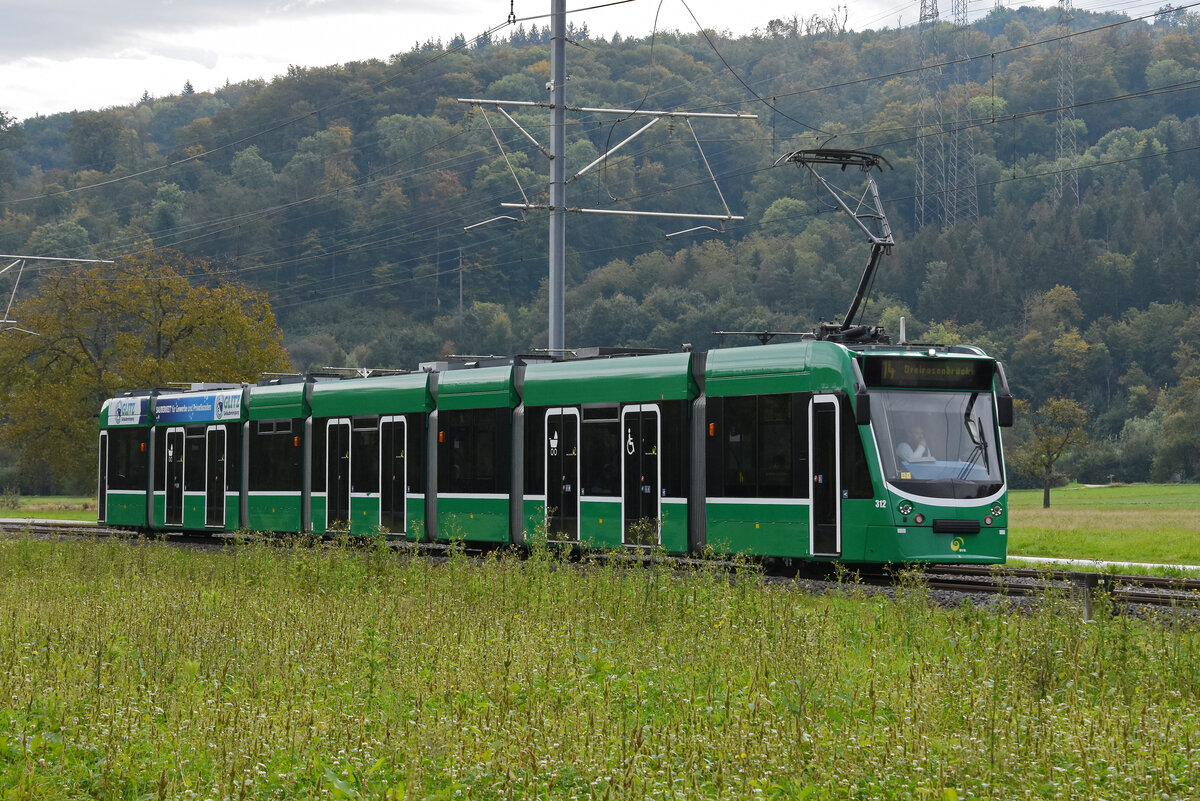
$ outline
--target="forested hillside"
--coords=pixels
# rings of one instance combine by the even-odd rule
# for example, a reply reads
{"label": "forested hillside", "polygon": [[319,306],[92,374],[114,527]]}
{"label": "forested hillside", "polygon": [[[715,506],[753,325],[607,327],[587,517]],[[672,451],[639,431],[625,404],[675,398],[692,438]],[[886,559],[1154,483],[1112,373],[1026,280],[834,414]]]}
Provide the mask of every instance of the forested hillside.
{"label": "forested hillside", "polygon": [[[876,176],[898,244],[879,273],[863,320],[895,329],[903,315],[911,340],[976,343],[1004,360],[1015,390],[1035,411],[1051,398],[1070,398],[1088,408],[1091,445],[1072,454],[1073,474],[1088,480],[1198,477],[1200,470],[1200,123],[1200,15],[1179,10],[1141,18],[1078,12],[1065,41],[1056,9],[999,9],[963,31],[944,24],[922,43],[915,27],[852,32],[832,17],[772,21],[751,37],[672,32],[604,41],[572,29],[567,94],[571,106],[750,113],[757,121],[697,119],[690,122],[732,213],[746,220],[666,238],[695,222],[603,215],[568,215],[567,345],[721,346],[717,329],[803,330],[844,313],[868,254],[864,237],[795,166],[774,163],[790,150],[821,145],[879,152],[895,169]],[[535,28],[490,41],[433,43],[383,61],[289,70],[287,75],[161,98],[145,97],[135,106],[0,122],[0,253],[117,258],[166,247],[211,264],[217,276],[267,291],[297,369],[329,365],[406,368],[448,354],[525,352],[546,342],[547,219],[545,213],[504,210],[502,202],[546,203],[547,158],[505,118],[456,99],[548,100],[548,31]],[[724,210],[686,121],[663,121],[567,187],[572,207],[714,213]],[[646,122],[636,118],[573,112],[569,116],[567,175],[580,170]],[[529,106],[509,113],[545,144],[549,111]],[[1072,43],[1074,104],[1060,104],[1062,42]],[[1064,124],[1074,132],[1075,157],[1059,156]],[[21,293],[35,291],[43,267],[25,272]],[[930,192],[930,170],[944,174],[947,191]]]}

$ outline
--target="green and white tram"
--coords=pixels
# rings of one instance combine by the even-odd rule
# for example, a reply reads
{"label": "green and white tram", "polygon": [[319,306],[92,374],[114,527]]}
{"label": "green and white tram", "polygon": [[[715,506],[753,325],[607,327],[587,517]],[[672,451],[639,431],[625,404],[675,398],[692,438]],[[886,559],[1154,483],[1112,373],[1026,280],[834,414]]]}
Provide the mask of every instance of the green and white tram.
{"label": "green and white tram", "polygon": [[501,365],[354,379],[270,381],[254,386],[134,395],[111,399],[102,410],[99,458],[101,522],[166,531],[386,532],[411,539],[523,545],[531,535],[586,548],[659,548],[672,553],[720,552],[798,560],[880,563],[915,561],[997,563],[1007,555],[1007,501],[1000,427],[1011,424],[1011,400],[1001,365],[975,348],[852,344],[810,339],[766,346],[534,363],[513,359]]}

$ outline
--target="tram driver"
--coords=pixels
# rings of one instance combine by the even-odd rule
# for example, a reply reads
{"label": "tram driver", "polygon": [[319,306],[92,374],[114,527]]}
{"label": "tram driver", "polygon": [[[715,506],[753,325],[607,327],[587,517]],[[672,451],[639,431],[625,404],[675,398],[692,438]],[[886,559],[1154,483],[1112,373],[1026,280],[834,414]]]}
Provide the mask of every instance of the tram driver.
{"label": "tram driver", "polygon": [[926,441],[925,433],[921,425],[912,425],[907,438],[896,446],[896,454],[899,459],[905,462],[927,462],[935,460]]}

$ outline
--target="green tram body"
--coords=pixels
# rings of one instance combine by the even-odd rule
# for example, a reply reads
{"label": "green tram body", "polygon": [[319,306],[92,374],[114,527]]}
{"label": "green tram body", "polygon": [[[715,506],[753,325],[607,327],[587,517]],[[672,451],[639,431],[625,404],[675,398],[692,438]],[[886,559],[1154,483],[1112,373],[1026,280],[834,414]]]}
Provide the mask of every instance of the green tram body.
{"label": "green tram body", "polygon": [[[161,531],[258,531],[369,534],[382,531],[411,540],[525,545],[530,537],[595,549],[659,547],[672,554],[712,552],[818,561],[999,563],[1007,556],[1007,500],[999,426],[1011,424],[1011,400],[1000,364],[973,348],[868,346],[860,349],[823,341],[807,340],[758,347],[480,367],[342,380],[295,379],[173,393],[132,393],[106,401],[102,410],[99,455],[100,523]],[[921,456],[898,444],[918,430],[929,431]]]}
{"label": "green tram body", "polygon": [[310,515],[301,530],[322,534],[339,531],[360,534],[386,530],[400,536],[421,531],[426,515],[423,455],[426,451],[427,421],[434,409],[430,373],[417,373],[346,381],[306,382],[311,410],[309,419],[289,421],[304,430],[302,441],[311,444],[311,452],[303,463],[311,466],[302,484],[308,488]]}

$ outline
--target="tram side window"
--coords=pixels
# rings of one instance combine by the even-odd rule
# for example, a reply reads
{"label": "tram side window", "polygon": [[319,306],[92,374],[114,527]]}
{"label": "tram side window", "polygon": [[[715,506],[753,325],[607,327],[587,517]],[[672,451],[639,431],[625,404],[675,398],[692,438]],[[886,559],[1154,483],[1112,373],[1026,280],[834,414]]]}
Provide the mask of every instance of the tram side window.
{"label": "tram side window", "polygon": [[426,446],[426,415],[409,414],[404,416],[407,424],[406,466],[408,475],[408,492],[420,493],[425,491],[425,482],[424,469],[425,461],[424,454]]}
{"label": "tram side window", "polygon": [[715,398],[708,401],[708,493],[713,496],[736,497],[807,498],[807,393],[769,395]]}
{"label": "tram side window", "polygon": [[586,496],[605,497],[618,497],[621,493],[621,449],[619,423],[619,409],[616,404],[593,407],[584,407],[580,433],[581,485]]}
{"label": "tram side window", "polygon": [[684,401],[672,401],[661,404],[662,417],[661,422],[662,427],[660,451],[665,457],[661,463],[661,490],[666,497],[684,497],[686,493],[685,483],[690,457],[690,440],[687,435],[689,404]]}
{"label": "tram side window", "polygon": [[150,432],[155,444],[154,451],[153,480],[154,491],[161,492],[165,490],[166,448],[165,444],[166,438],[166,428],[155,428]]}
{"label": "tram side window", "polygon": [[190,490],[199,490],[205,488],[206,460],[206,432],[204,426],[190,426],[186,428],[185,441],[184,487]]}
{"label": "tram side window", "polygon": [[110,429],[108,435],[108,471],[107,476],[108,488],[112,490],[147,490],[147,455],[146,450],[149,431],[143,427],[137,429]]}
{"label": "tram side window", "polygon": [[524,491],[527,496],[541,496],[544,491],[544,476],[545,442],[544,438],[545,422],[545,408],[526,408],[524,414],[525,439],[523,465],[524,463]]}
{"label": "tram side window", "polygon": [[327,469],[326,459],[328,418],[314,419],[312,423],[311,465],[310,476],[310,488],[313,493],[324,493],[326,489]]}
{"label": "tram side window", "polygon": [[302,440],[299,433],[299,421],[285,420],[252,421],[250,425],[249,474],[249,490],[254,491],[298,491],[302,482]]}
{"label": "tram side window", "polygon": [[724,398],[723,413],[717,423],[717,429],[714,435],[718,452],[722,455],[720,473],[723,479],[720,494],[732,497],[755,497],[757,493],[755,477],[757,461],[757,437],[755,432],[757,425],[757,398],[753,396]]}
{"label": "tram side window", "polygon": [[351,443],[351,491],[356,493],[379,492],[379,440],[378,417],[354,418],[352,422]]}
{"label": "tram side window", "polygon": [[792,493],[793,460],[791,431],[792,427],[790,398],[787,394],[758,397],[758,434],[761,445],[761,461],[758,472],[758,492],[761,497],[790,497]]}
{"label": "tram side window", "polygon": [[509,409],[448,410],[441,413],[439,437],[438,468],[439,491],[450,492],[509,493],[510,462],[511,414]]}
{"label": "tram side window", "polygon": [[226,436],[225,457],[226,462],[225,473],[225,490],[239,490],[241,460],[241,447],[242,427],[241,423],[225,423]]}

